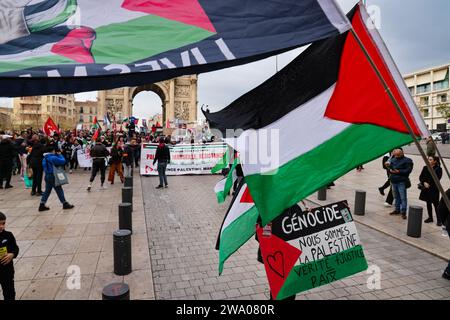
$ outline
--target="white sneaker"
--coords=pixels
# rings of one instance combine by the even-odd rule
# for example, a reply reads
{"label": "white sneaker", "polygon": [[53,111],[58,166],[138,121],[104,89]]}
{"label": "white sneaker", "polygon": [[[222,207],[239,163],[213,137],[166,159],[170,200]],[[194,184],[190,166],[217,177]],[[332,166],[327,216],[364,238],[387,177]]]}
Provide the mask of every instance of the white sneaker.
{"label": "white sneaker", "polygon": [[386,202],[384,204],[385,207],[392,207],[392,205]]}
{"label": "white sneaker", "polygon": [[87,191],[90,191],[92,187],[92,184],[89,184],[87,188]]}
{"label": "white sneaker", "polygon": [[73,172],[73,170],[70,170],[69,173],[72,174]]}
{"label": "white sneaker", "polygon": [[101,185],[101,189],[105,190],[108,188],[104,185]]}

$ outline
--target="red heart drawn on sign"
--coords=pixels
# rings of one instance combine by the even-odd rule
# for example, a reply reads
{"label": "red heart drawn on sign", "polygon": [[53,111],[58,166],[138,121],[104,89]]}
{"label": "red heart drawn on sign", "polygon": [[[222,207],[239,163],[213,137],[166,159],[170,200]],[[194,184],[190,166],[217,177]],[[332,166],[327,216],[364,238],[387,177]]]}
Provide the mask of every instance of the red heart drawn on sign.
{"label": "red heart drawn on sign", "polygon": [[267,257],[267,261],[268,265],[272,271],[273,271],[279,276],[284,279],[285,278],[284,259],[283,253],[279,251],[278,251],[273,255],[268,255]]}

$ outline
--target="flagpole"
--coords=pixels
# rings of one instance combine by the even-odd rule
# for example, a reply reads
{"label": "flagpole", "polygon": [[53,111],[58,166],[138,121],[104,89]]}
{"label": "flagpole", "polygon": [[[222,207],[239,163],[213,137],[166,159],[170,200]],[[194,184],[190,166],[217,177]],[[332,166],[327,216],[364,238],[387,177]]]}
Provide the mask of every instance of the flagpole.
{"label": "flagpole", "polygon": [[432,137],[432,142],[434,146],[436,151],[437,151],[438,156],[441,161],[442,165],[443,165],[448,177],[450,178],[450,173],[448,169],[446,163],[445,165],[444,159],[441,154],[436,143],[435,142],[433,138]]}
{"label": "flagpole", "polygon": [[349,30],[351,32],[372,68],[375,72],[378,78],[381,82],[391,101],[394,105],[397,111],[400,116],[403,123],[406,127],[421,155],[431,175],[443,198],[448,210],[450,211],[450,201],[445,192],[434,170],[428,160],[426,155],[419,142],[416,136],[403,111],[400,106],[375,63],[359,37],[353,27]]}

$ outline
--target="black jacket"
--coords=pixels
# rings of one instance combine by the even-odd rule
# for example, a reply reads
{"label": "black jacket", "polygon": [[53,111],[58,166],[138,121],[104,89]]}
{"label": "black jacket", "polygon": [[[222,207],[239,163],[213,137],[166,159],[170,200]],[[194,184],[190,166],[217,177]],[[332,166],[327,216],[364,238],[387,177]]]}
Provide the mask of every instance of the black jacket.
{"label": "black jacket", "polygon": [[[437,214],[442,222],[446,227],[446,229],[450,231],[450,214],[448,209],[443,199],[443,197],[440,201],[437,212]],[[446,195],[450,198],[450,189],[446,191]]]}
{"label": "black jacket", "polygon": [[91,148],[90,153],[91,158],[106,158],[109,154],[108,150],[106,149],[105,145],[101,144],[96,144]]}
{"label": "black jacket", "polygon": [[161,162],[165,162],[170,163],[170,151],[168,146],[164,144],[163,146],[158,146],[153,163],[154,164],[157,162],[155,161]]}
{"label": "black jacket", "polygon": [[[17,245],[16,240],[14,236],[11,232],[5,230],[2,232],[0,232],[0,253],[4,251],[6,247],[6,252],[9,253],[13,253],[15,258],[18,256],[19,252],[19,248]],[[0,264],[0,272],[13,271],[14,269],[14,264],[12,260],[9,264],[5,265]],[[1,272],[0,275],[1,277]]]}
{"label": "black jacket", "polygon": [[8,163],[12,165],[12,161],[16,153],[16,149],[15,149],[13,144],[12,144],[11,140],[7,139],[3,139],[5,140],[0,141],[0,162]]}
{"label": "black jacket", "polygon": [[44,156],[43,157],[44,151],[44,146],[39,142],[37,142],[33,144],[31,154],[30,152],[29,159],[29,165],[32,167],[42,167],[42,163]]}
{"label": "black jacket", "polygon": [[[438,202],[439,200],[439,190],[434,181],[426,165],[424,167],[420,175],[419,179],[422,184],[426,182],[430,185],[430,189],[423,189],[420,194],[419,199],[423,201],[430,202]],[[442,177],[443,172],[441,167],[439,166],[435,166],[434,171],[440,180]]]}
{"label": "black jacket", "polygon": [[128,144],[124,146],[122,161],[125,165],[126,166],[132,166],[132,165],[134,162],[134,150],[131,145]]}
{"label": "black jacket", "polygon": [[120,162],[122,157],[122,151],[119,149],[115,147],[114,146],[111,150],[110,154],[111,156],[111,160],[110,158],[111,163]]}

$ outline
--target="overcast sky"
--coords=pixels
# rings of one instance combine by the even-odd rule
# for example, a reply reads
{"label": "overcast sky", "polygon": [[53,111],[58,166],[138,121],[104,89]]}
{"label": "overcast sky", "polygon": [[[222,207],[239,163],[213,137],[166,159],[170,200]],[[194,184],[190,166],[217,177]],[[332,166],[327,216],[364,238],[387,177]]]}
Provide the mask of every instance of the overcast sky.
{"label": "overcast sky", "polygon": [[[450,0],[368,0],[367,5],[375,5],[380,8],[381,18],[381,33],[401,72],[405,74],[421,69],[444,64],[450,62],[450,20],[448,16],[450,12]],[[242,66],[199,75],[199,81],[198,96],[199,106],[208,105],[211,111],[218,110],[226,106],[240,96],[263,82],[276,72],[276,58],[272,57],[265,60]],[[161,101],[156,94],[149,92],[142,92],[135,97],[134,104],[134,115],[138,117],[146,117],[161,112]],[[285,66],[300,53],[302,49],[298,49],[278,56],[278,65],[279,69]],[[337,0],[345,13],[359,1],[355,0]],[[77,99],[90,99],[95,100],[97,93],[77,94]]]}

